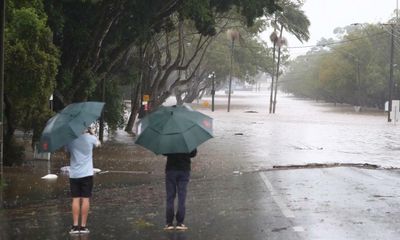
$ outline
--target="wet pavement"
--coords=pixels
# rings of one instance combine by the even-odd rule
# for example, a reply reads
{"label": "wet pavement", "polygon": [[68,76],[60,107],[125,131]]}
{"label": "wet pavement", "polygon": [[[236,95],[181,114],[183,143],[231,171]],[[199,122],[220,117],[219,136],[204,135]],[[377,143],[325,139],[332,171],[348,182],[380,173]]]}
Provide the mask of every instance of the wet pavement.
{"label": "wet pavement", "polygon": [[[164,158],[153,154],[134,144],[134,137],[118,131],[100,148],[94,152],[94,165],[103,171],[95,176],[95,184],[88,226],[92,233],[72,238],[68,233],[71,217],[68,178],[59,172],[62,166],[69,165],[64,153],[58,152],[52,156],[51,171],[59,176],[58,180],[48,181],[39,178],[47,173],[47,161],[37,160],[22,168],[5,168],[5,178],[8,184],[3,193],[4,209],[0,209],[0,239],[206,239],[399,239],[398,223],[400,187],[399,168],[400,134],[396,125],[386,123],[385,113],[373,111],[355,113],[351,107],[341,106],[302,100],[283,95],[278,98],[277,113],[273,115],[267,114],[268,93],[236,92],[232,96],[231,113],[226,112],[227,97],[223,94],[217,96],[215,113],[204,107],[201,101],[193,107],[214,118],[215,137],[199,147],[199,154],[192,162],[192,177],[188,191],[186,223],[190,229],[185,232],[164,232]],[[326,164],[338,163],[353,164],[365,163],[378,165],[377,169],[351,167],[291,169],[287,167],[293,165],[304,165],[313,163]]]}

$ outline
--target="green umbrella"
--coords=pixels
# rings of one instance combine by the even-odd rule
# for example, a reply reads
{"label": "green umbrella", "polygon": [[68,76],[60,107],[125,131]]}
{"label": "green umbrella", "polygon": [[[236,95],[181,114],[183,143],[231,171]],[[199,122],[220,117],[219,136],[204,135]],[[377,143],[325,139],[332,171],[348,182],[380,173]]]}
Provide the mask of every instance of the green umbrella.
{"label": "green umbrella", "polygon": [[39,152],[53,152],[59,148],[67,144],[82,134],[85,128],[87,128],[95,121],[100,117],[104,104],[103,102],[83,102],[79,103],[74,103],[69,105],[56,115],[49,119],[42,133],[39,146]]}
{"label": "green umbrella", "polygon": [[204,142],[213,137],[212,132],[212,118],[197,111],[192,110],[185,106],[177,106],[167,107],[161,106],[160,108],[145,117],[140,122],[139,129],[139,134],[135,143],[144,147],[157,154],[180,153],[189,153],[192,151]]}

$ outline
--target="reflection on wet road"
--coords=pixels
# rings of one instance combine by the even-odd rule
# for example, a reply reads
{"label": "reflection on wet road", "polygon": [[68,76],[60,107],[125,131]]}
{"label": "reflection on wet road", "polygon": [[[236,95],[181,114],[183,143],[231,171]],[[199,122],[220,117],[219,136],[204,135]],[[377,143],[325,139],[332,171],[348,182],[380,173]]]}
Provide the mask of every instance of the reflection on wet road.
{"label": "reflection on wet road", "polygon": [[397,217],[400,213],[399,189],[400,183],[400,172],[396,171],[363,169],[355,168],[329,168],[325,169],[302,169],[259,173],[269,179],[274,187],[277,198],[284,203],[288,210],[292,214],[291,218],[294,225],[300,225],[304,230],[300,235],[305,239],[399,239],[400,233],[398,227],[399,221]]}
{"label": "reflection on wet road", "polygon": [[[336,107],[331,104],[319,103],[301,100],[290,97],[284,97],[278,98],[277,114],[267,114],[266,95],[260,94],[247,98],[235,99],[234,103],[238,110],[227,117],[222,112],[214,112],[217,137],[233,139],[229,135],[235,135],[239,142],[243,146],[239,148],[234,144],[232,150],[252,149],[252,151],[245,151],[250,154],[242,156],[251,159],[254,168],[268,168],[274,165],[304,164],[311,163],[365,163],[376,164],[383,167],[400,167],[400,162],[398,158],[400,154],[400,132],[397,125],[386,123],[386,115],[382,112],[366,112],[356,113],[351,107],[341,106]],[[244,113],[250,110],[258,113]],[[236,135],[234,133],[243,133],[243,135]]]}

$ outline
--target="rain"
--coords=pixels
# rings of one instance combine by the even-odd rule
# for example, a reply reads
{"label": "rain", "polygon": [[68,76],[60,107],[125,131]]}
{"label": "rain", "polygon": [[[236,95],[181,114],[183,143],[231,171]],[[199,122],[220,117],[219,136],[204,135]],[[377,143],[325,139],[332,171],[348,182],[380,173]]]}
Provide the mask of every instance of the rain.
{"label": "rain", "polygon": [[[398,25],[399,21],[398,1],[383,2],[378,5],[365,1],[354,10],[351,3],[334,8],[341,1],[327,1],[315,8],[315,0],[193,1],[84,1],[80,0],[62,1],[0,1],[0,96],[0,240],[28,239],[111,240],[116,239],[201,240],[249,239],[330,240],[400,239],[400,144],[400,86]],[[348,12],[359,20],[345,23],[328,16],[332,13],[346,22]],[[381,22],[363,17],[371,8]],[[316,35],[314,26],[324,26]],[[324,33],[334,24],[331,35]]]}
{"label": "rain", "polygon": [[[386,123],[384,113],[372,110],[357,114],[350,106],[341,106],[301,99],[283,93],[279,95],[280,110],[274,116],[267,113],[267,92],[237,92],[232,95],[232,108],[230,113],[226,113],[226,94],[218,92],[216,99],[216,110],[212,112],[202,104],[207,98],[191,106],[214,118],[215,137],[199,147],[199,155],[193,160],[191,181],[189,187],[187,222],[193,225],[193,230],[183,233],[164,233],[161,228],[164,214],[164,158],[134,144],[134,138],[123,131],[119,131],[94,153],[94,165],[101,170],[95,177],[93,204],[90,217],[91,232],[89,239],[107,238],[112,239],[144,238],[155,239],[218,239],[230,236],[237,239],[250,238],[259,239],[266,235],[274,239],[313,239],[326,236],[326,230],[333,239],[361,239],[372,235],[388,239],[399,234],[395,226],[396,218],[387,218],[398,213],[396,209],[399,183],[397,179],[399,163],[395,160],[400,150],[394,145],[399,136],[395,125]],[[0,218],[4,239],[25,238],[32,235],[52,239],[69,238],[64,226],[70,219],[68,177],[60,172],[61,167],[69,164],[64,152],[58,152],[51,157],[51,172],[60,175],[56,181],[44,181],[39,178],[46,173],[46,161],[33,161],[31,166],[7,171],[8,186],[3,194],[4,208]],[[373,235],[368,229],[378,230],[377,222],[380,228],[387,229],[386,235],[380,232]],[[52,229],[42,227],[52,223]]]}

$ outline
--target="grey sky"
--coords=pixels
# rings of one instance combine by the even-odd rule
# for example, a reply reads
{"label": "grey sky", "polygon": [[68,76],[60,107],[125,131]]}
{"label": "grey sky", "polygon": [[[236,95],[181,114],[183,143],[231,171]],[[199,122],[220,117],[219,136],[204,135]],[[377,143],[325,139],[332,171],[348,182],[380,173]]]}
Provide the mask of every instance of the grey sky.
{"label": "grey sky", "polygon": [[[302,9],[304,10],[310,21],[311,25],[309,30],[311,35],[309,41],[302,44],[296,39],[293,37],[287,36],[289,47],[292,47],[306,45],[315,45],[317,41],[323,37],[325,38],[334,37],[333,30],[338,27],[343,27],[355,23],[372,23],[385,22],[393,16],[396,5],[397,0],[306,0],[305,4]],[[308,49],[301,48],[299,49],[289,49],[292,55],[298,55],[305,54]]]}

